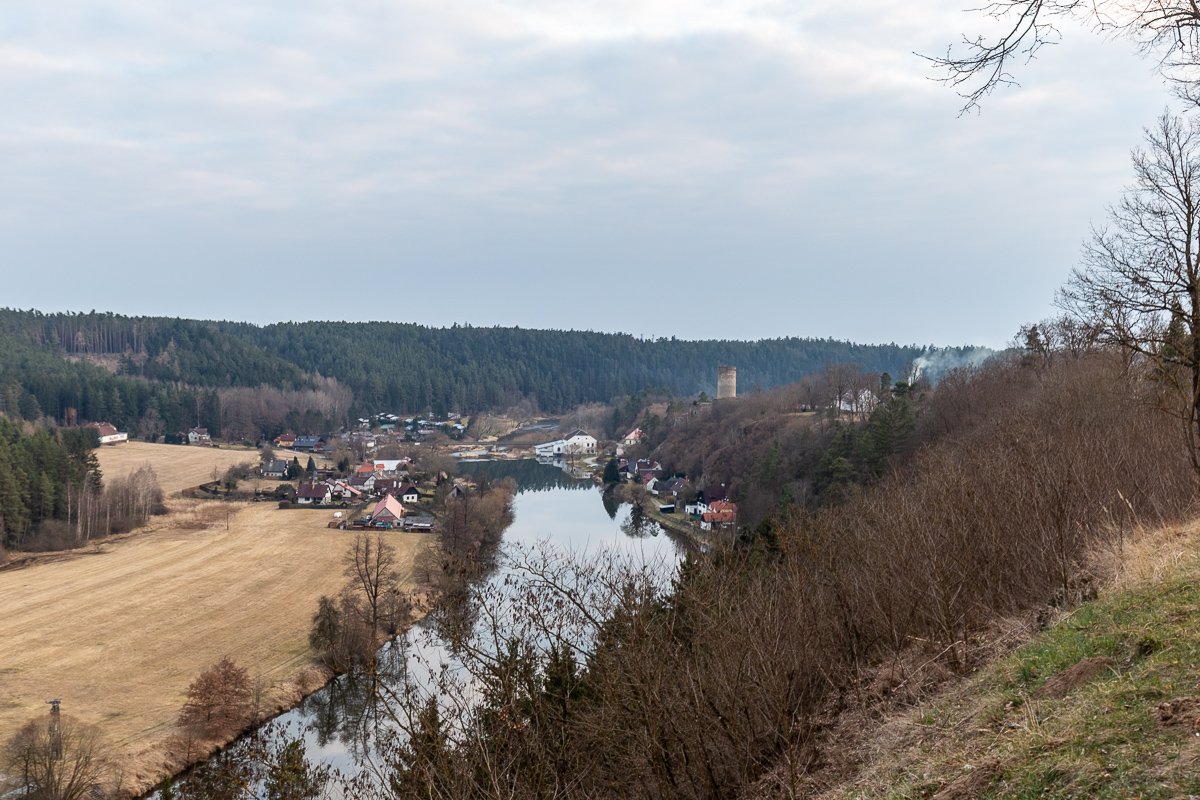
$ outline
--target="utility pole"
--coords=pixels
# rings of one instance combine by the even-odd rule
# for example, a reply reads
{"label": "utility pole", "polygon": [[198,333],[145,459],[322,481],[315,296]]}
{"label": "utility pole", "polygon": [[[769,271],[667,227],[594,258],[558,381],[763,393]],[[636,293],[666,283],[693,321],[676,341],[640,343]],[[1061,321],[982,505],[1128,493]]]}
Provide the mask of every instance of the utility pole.
{"label": "utility pole", "polygon": [[49,727],[48,731],[50,736],[51,758],[54,760],[62,760],[63,756],[60,699],[57,698],[47,701],[51,706]]}

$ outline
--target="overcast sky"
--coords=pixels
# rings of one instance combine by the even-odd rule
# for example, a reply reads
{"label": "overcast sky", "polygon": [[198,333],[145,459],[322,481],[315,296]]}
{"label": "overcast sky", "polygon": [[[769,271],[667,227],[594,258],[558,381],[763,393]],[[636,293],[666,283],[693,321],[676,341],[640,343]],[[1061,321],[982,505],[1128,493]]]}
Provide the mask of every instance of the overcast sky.
{"label": "overcast sky", "polygon": [[249,320],[368,319],[624,331],[649,336],[752,338],[795,335],[913,343],[1004,345],[1020,324],[1046,315],[1089,230],[1130,179],[1129,152],[1169,99],[1149,62],[1077,28],[1020,74],[1024,87],[995,94],[978,116],[956,117],[960,102],[912,51],[939,52],[962,33],[982,30],[964,0],[835,0],[712,2],[701,0],[328,0],[166,2],[155,0],[5,0],[0,21],[0,306]]}

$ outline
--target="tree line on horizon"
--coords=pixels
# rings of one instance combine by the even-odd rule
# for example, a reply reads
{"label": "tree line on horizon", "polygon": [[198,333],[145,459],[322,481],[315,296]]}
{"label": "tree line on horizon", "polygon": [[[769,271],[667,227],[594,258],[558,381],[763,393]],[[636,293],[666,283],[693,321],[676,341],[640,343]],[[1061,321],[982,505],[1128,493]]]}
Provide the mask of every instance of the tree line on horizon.
{"label": "tree line on horizon", "polygon": [[[715,390],[717,364],[736,364],[741,392],[770,389],[819,371],[831,363],[852,363],[869,372],[903,375],[928,348],[898,344],[864,345],[830,339],[783,338],[757,341],[642,339],[626,334],[465,326],[434,328],[408,323],[292,322],[266,325],[96,313],[71,314],[1,309],[0,314],[0,411],[25,419],[48,417],[60,424],[107,420],[136,436],[165,436],[198,425],[217,435],[231,414],[221,406],[238,403],[238,435],[274,435],[287,429],[310,432],[344,426],[348,417],[383,412],[474,412],[499,409],[530,399],[543,411],[556,412],[653,388],[682,397]],[[258,402],[243,390],[276,391],[269,403]],[[247,420],[264,404],[272,408],[271,420]],[[946,348],[950,356],[967,354],[973,348]]]}

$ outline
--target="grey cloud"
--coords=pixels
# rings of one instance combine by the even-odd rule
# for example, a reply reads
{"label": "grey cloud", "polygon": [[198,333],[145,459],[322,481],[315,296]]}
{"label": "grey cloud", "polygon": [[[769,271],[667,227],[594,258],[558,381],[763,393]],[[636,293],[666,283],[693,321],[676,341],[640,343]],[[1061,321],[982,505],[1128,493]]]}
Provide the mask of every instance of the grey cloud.
{"label": "grey cloud", "polygon": [[[953,92],[931,83],[912,52],[953,38],[948,17],[897,2],[874,3],[875,26],[863,26],[862,3],[762,4],[750,15],[731,4],[673,2],[646,5],[518,3],[111,3],[103,14],[93,4],[17,2],[0,29],[0,103],[12,111],[0,129],[0,233],[6,244],[11,304],[270,320],[295,317],[397,318],[629,330],[633,333],[754,337],[788,334],[1002,345],[1021,322],[1044,316],[1053,289],[1071,267],[1087,225],[1127,180],[1127,151],[1163,101],[1145,64],[1079,35],[1027,71],[1027,88],[998,96],[981,117],[958,120]],[[353,293],[379,274],[397,281],[394,304]],[[404,277],[418,276],[446,288],[406,298]],[[594,292],[585,308],[565,308],[556,299],[581,286]],[[343,290],[312,308],[311,287],[332,279]],[[183,293],[172,275],[195,277]]]}

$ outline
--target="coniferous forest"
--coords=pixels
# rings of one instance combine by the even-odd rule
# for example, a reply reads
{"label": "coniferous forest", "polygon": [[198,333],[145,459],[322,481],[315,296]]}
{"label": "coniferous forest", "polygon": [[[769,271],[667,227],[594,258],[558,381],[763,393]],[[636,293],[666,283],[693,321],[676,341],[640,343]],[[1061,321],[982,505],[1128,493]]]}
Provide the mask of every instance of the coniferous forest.
{"label": "coniferous forest", "polygon": [[192,426],[203,426],[221,436],[221,405],[236,389],[274,392],[259,403],[272,409],[271,417],[226,435],[273,435],[286,429],[314,431],[342,426],[349,416],[384,412],[478,412],[532,399],[542,411],[553,412],[646,390],[660,390],[680,396],[714,391],[717,364],[732,364],[738,367],[739,394],[774,387],[816,372],[831,363],[853,363],[868,372],[902,374],[928,349],[913,345],[863,345],[829,339],[784,338],[758,341],[642,339],[626,334],[463,326],[433,328],[407,323],[290,322],[261,326],[244,323],[124,316],[107,313],[57,314],[0,309],[0,407],[11,416],[32,420],[45,416],[64,424],[104,420],[143,438],[167,436]]}

